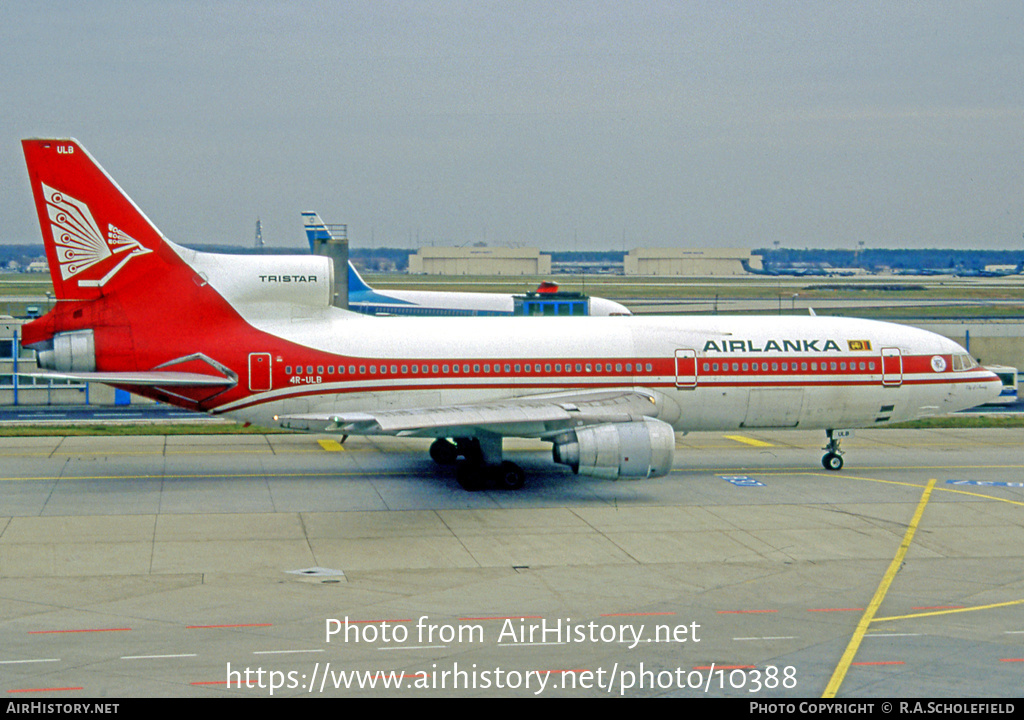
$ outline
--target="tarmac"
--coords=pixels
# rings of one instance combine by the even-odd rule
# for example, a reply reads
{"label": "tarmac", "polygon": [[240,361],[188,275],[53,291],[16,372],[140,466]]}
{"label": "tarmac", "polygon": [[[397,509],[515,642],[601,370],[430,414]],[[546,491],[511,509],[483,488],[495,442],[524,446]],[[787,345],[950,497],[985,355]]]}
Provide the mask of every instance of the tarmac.
{"label": "tarmac", "polygon": [[466,492],[427,456],[428,441],[292,435],[254,435],[0,438],[0,688],[8,699],[267,696],[469,697],[518,696],[578,697],[909,698],[1019,697],[1024,667],[1024,430],[874,430],[844,440],[846,468],[837,474],[820,469],[824,433],[805,431],[678,435],[674,472],[661,479],[620,483],[579,477],[551,462],[548,444],[507,440],[505,454],[527,470],[527,487],[517,492]]}

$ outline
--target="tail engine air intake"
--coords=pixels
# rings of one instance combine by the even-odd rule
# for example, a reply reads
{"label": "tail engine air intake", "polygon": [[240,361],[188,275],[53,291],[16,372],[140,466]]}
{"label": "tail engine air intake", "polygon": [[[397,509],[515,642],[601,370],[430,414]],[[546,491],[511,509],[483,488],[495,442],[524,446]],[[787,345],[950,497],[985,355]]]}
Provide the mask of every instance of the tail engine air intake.
{"label": "tail engine air intake", "polygon": [[51,347],[38,347],[38,364],[41,368],[64,372],[92,372],[96,370],[96,355],[93,329],[68,332],[61,332],[53,335]]}

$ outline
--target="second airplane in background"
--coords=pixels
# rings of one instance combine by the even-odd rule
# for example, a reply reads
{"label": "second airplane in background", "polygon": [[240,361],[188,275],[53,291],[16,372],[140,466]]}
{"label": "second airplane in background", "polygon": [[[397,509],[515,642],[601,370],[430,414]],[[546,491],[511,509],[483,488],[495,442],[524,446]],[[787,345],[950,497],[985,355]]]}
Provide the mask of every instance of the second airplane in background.
{"label": "second airplane in background", "polygon": [[[516,296],[511,294],[493,293],[398,290],[381,290],[370,287],[361,277],[352,264],[348,261],[348,308],[353,311],[371,315],[436,316],[510,316],[523,313],[516,313]],[[595,316],[632,315],[631,310],[618,303],[601,297],[589,297],[586,304],[587,312],[565,312],[560,314],[585,314]],[[329,227],[315,211],[302,212],[306,235],[312,249],[318,241],[326,241],[330,239]],[[548,292],[543,284],[534,297],[544,304],[544,293]],[[557,312],[545,313],[557,315],[561,313]]]}

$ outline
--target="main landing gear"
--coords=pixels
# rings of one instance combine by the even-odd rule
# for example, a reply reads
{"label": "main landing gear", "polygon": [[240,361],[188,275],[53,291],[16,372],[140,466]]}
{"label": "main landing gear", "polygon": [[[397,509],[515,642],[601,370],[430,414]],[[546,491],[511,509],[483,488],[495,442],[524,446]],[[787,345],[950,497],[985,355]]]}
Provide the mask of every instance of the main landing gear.
{"label": "main landing gear", "polygon": [[822,465],[826,470],[835,471],[841,470],[844,463],[840,446],[841,435],[832,429],[826,430],[827,444],[823,449],[827,451],[822,460]]}
{"label": "main landing gear", "polygon": [[[462,488],[469,491],[481,490],[490,482],[497,488],[505,490],[517,490],[525,484],[525,473],[516,463],[502,460],[502,437],[495,435],[486,435],[478,438],[456,438],[454,443],[444,438],[436,439],[430,448],[430,457],[440,465],[456,465],[456,479]],[[460,462],[459,457],[465,458]]]}

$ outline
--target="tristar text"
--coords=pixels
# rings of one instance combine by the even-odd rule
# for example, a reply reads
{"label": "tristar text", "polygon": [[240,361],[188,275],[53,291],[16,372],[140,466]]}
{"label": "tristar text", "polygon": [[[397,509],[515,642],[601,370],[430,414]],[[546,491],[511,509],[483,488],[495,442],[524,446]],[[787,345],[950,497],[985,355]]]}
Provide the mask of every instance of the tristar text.
{"label": "tristar text", "polygon": [[313,275],[306,276],[302,275],[260,275],[261,282],[282,282],[286,283],[293,282],[299,283],[308,282],[317,282],[317,276]]}

